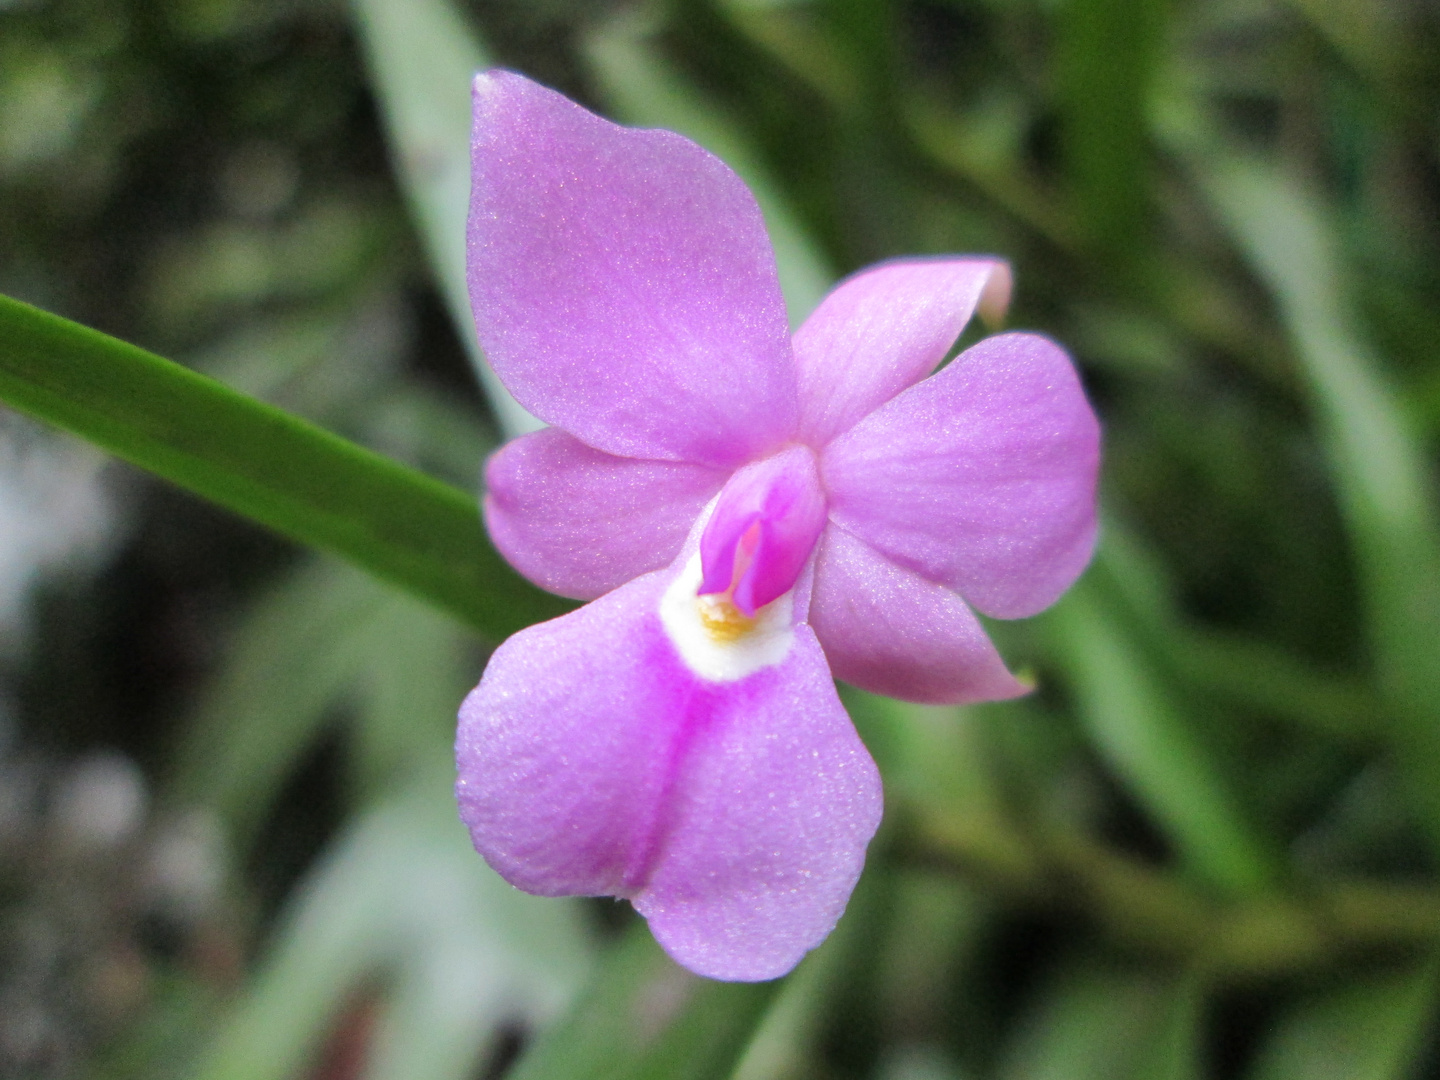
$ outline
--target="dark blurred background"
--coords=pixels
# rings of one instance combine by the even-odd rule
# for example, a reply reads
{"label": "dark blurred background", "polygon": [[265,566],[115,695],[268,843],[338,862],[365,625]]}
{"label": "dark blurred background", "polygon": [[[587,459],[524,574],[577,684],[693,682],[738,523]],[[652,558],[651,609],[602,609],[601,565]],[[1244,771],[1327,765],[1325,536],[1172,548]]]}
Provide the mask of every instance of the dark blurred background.
{"label": "dark blurred background", "polygon": [[[1422,689],[1440,643],[1422,630],[1440,595],[1433,483],[1440,396],[1440,10],[1429,0],[675,0],[639,9],[605,0],[482,0],[458,10],[475,57],[519,69],[622,121],[679,128],[726,156],[762,196],[797,316],[839,275],[895,254],[990,251],[1012,260],[1017,284],[1009,325],[1051,333],[1075,353],[1106,428],[1105,544],[1083,585],[1050,616],[993,628],[1005,654],[1040,685],[1024,702],[953,711],[846,698],[887,777],[887,826],[837,940],[791,979],[734,1076],[761,1078],[1398,1078],[1440,1075],[1434,1034],[1440,958],[1439,704]],[[498,1077],[569,999],[622,915],[603,905],[522,901],[497,888],[454,824],[444,760],[456,701],[480,671],[487,643],[371,581],[0,408],[0,1077]],[[431,0],[0,0],[0,291],[145,346],[470,490],[507,424],[485,404],[424,228],[426,189],[403,169],[405,65],[385,52],[394,19],[446,37],[454,11]]]}

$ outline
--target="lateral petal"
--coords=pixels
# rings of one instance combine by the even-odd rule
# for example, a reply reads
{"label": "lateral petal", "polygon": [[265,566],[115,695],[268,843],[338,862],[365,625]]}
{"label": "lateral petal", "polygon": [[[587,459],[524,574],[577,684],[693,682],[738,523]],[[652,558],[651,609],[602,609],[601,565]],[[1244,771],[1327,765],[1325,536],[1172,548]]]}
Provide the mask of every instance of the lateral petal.
{"label": "lateral petal", "polygon": [[477,76],[474,86],[473,184],[468,237],[469,285],[481,347],[505,385],[532,412],[597,449],[623,456],[684,461],[732,467],[762,455],[793,436],[798,414],[786,315],[772,251],[758,206],[741,180],[717,158],[674,132],[623,128],[597,117],[557,94],[511,72],[491,71]]}
{"label": "lateral petal", "polygon": [[631,895],[649,871],[648,854],[662,801],[671,784],[673,751],[684,714],[682,699],[689,682],[676,679],[650,615],[662,591],[661,575],[651,574],[634,581],[565,616],[527,628],[506,640],[491,657],[481,681],[461,705],[457,735],[457,801],[476,847],[493,868],[518,888],[542,895]]}
{"label": "lateral petal", "polygon": [[801,439],[818,448],[936,368],[978,308],[988,317],[998,317],[1008,304],[1012,279],[1006,261],[988,258],[940,258],[886,262],[858,272],[832,290],[793,338],[801,411]]}
{"label": "lateral petal", "polygon": [[839,527],[831,525],[822,539],[815,574],[809,618],[835,677],[870,692],[927,704],[960,704],[1014,698],[1029,690],[1011,675],[979,621],[957,593],[910,570],[900,567]]}
{"label": "lateral petal", "polygon": [[486,469],[485,523],[492,539],[505,558],[532,582],[550,591],[577,599],[593,599],[645,573],[665,567],[675,558],[697,516],[728,479],[725,471],[688,463],[616,457],[590,447],[565,432],[551,428],[513,440],[491,457]]}
{"label": "lateral petal", "polygon": [[898,564],[955,590],[979,611],[1000,619],[1030,616],[1050,605],[1075,579],[1091,557],[1096,531],[1095,489],[1099,460],[1099,426],[1068,355],[1057,345],[1038,335],[1016,333],[993,336],[972,347],[935,375],[901,393],[833,441],[821,455],[822,476],[830,497],[830,519]]}

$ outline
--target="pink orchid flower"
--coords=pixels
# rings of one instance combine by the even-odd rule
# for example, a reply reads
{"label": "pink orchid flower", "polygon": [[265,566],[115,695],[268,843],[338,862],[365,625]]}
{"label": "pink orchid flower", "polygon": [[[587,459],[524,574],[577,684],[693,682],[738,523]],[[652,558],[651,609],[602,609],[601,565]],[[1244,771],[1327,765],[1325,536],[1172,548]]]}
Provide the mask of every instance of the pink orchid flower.
{"label": "pink orchid flower", "polygon": [[485,516],[493,541],[518,570],[545,589],[593,603],[503,642],[460,710],[458,804],[478,850],[511,883],[534,894],[625,896],[647,917],[656,939],[680,964],[714,979],[761,980],[782,976],[833,929],[857,880],[883,808],[879,774],[838,699],[832,675],[864,689],[919,702],[956,703],[1013,697],[1026,690],[1006,669],[972,609],[1003,619],[1031,615],[1050,605],[1084,568],[1094,544],[1099,428],[1067,354],[1046,338],[1013,332],[984,340],[932,375],[977,308],[997,315],[1009,300],[1009,267],[994,258],[939,258],[881,263],[841,283],[792,338],[761,213],[744,183],[719,160],[674,132],[620,128],[514,73],[488,72],[475,79],[469,281],[479,339],[498,376],[522,404],[553,427],[509,442],[488,462]]}

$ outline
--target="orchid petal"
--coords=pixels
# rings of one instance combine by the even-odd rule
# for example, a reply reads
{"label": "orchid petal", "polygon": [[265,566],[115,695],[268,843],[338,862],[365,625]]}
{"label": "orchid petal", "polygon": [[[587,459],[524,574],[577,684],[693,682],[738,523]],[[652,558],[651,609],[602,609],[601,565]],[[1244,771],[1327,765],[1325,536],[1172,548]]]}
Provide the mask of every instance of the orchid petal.
{"label": "orchid petal", "polygon": [[718,159],[672,131],[622,129],[518,75],[498,70],[477,76],[474,87],[473,186],[468,239],[468,279],[481,347],[506,387],[533,413],[602,451],[618,455],[734,467],[777,447],[793,436],[797,415],[794,367],[774,257],[757,204],[743,182]]}
{"label": "orchid petal", "polygon": [[1008,304],[1012,280],[1007,262],[980,258],[893,261],[863,270],[837,286],[797,332],[793,340],[801,406],[801,438],[819,448],[903,390],[925,377],[939,364],[978,308],[987,319],[998,319]]}
{"label": "orchid petal", "polygon": [[838,699],[821,649],[808,625],[798,624],[795,644],[785,662],[722,689],[705,688],[690,707],[690,739],[683,785],[673,795],[669,833],[646,887],[633,902],[649,920],[655,937],[678,962],[705,976],[735,980],[761,980],[782,976],[827,935],[840,917],[863,867],[865,849],[882,816],[880,776]]}
{"label": "orchid petal", "polygon": [[915,702],[934,704],[958,704],[1014,698],[1029,691],[1008,670],[974,613],[955,592],[895,564],[839,527],[831,526],[826,532],[818,554],[809,619],[835,676],[864,690]]}
{"label": "orchid petal", "polygon": [[726,484],[699,543],[705,573],[699,591],[705,594],[732,593],[735,607],[748,617],[795,586],[824,527],[826,503],[820,487],[815,457],[807,447],[796,446],[739,470]]}
{"label": "orchid petal", "polygon": [[463,701],[457,735],[457,800],[476,847],[494,869],[519,888],[543,895],[631,895],[648,875],[658,809],[671,782],[673,748],[683,713],[674,707],[671,681],[650,676],[670,649],[646,617],[664,590],[659,575],[647,575],[563,617],[530,627],[506,640],[492,655],[479,686]]}
{"label": "orchid petal", "polygon": [[457,740],[458,801],[477,848],[496,870],[521,889],[545,895],[613,895],[629,897],[650,918],[657,937],[676,959],[702,975],[733,979],[773,979],[788,970],[834,926],[856,881],[882,808],[878,774],[836,696],[819,646],[807,625],[795,624],[793,643],[782,658],[734,681],[714,682],[697,675],[678,654],[657,611],[676,569],[644,576],[567,616],[521,631],[496,650],[479,685],[463,703]]}
{"label": "orchid petal", "polygon": [[525,576],[544,589],[577,599],[593,599],[644,573],[665,567],[675,558],[697,516],[726,481],[726,473],[702,465],[617,457],[594,449],[558,429],[547,429],[512,441],[491,457],[486,470],[487,491],[484,507],[487,529],[498,550]]}
{"label": "orchid petal", "polygon": [[1068,355],[1050,340],[1028,333],[990,337],[960,355],[946,368],[889,401],[830,444],[820,458],[833,521],[902,566],[953,589],[984,614],[1004,618],[1028,616],[1046,608],[1074,581],[1089,559],[1095,538],[1095,490],[1099,459],[1099,427]]}

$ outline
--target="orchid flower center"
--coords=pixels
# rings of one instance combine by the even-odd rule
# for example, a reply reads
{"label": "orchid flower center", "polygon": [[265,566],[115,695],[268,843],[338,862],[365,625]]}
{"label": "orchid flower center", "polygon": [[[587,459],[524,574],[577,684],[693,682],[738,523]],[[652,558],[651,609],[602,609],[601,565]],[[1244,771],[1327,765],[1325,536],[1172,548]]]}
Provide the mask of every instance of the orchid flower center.
{"label": "orchid flower center", "polygon": [[700,678],[712,682],[731,682],[783,661],[794,641],[795,610],[792,593],[823,530],[828,510],[813,452],[804,446],[793,446],[735,472],[721,492],[701,535],[699,549],[674,578],[661,597],[659,616],[682,661]]}
{"label": "orchid flower center", "polygon": [[702,579],[697,590],[697,610],[703,626],[717,641],[736,640],[754,629],[757,611],[793,589],[824,527],[826,506],[813,453],[806,447],[794,446],[737,471],[722,491],[700,540]]}
{"label": "orchid flower center", "polygon": [[741,536],[734,555],[734,570],[729,587],[725,591],[717,593],[703,593],[703,584],[697,599],[697,610],[702,626],[718,642],[737,641],[755,628],[756,622],[754,614],[747,615],[736,606],[733,599],[736,586],[753,564],[760,537],[760,522],[754,522]]}

